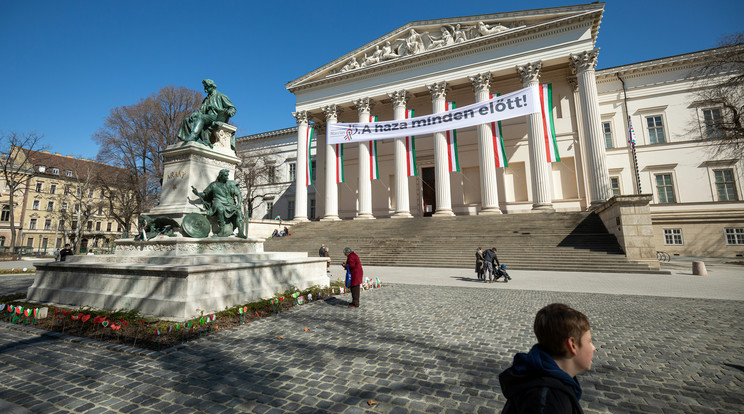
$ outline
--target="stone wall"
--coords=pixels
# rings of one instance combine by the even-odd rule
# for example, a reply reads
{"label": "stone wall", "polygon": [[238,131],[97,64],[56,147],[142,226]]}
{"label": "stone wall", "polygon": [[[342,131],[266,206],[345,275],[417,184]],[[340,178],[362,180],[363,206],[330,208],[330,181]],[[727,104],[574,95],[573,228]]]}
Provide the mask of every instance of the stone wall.
{"label": "stone wall", "polygon": [[652,199],[652,195],[621,195],[613,197],[595,210],[600,217],[608,231],[616,236],[620,246],[624,251],[628,259],[639,263],[643,263],[658,269],[660,265],[656,255],[656,247],[653,227],[651,219],[649,203]]}

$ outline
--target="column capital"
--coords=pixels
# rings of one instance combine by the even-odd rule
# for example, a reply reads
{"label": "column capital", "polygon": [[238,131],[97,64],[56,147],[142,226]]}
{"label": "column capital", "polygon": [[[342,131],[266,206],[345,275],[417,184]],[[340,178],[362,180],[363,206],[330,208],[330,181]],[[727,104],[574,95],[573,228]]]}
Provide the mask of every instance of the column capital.
{"label": "column capital", "polygon": [[354,106],[357,110],[357,111],[361,113],[364,112],[370,113],[373,107],[374,107],[375,103],[371,98],[365,97],[367,98],[361,98],[354,101],[353,102]]}
{"label": "column capital", "polygon": [[427,86],[432,96],[432,99],[444,98],[448,90],[448,86],[446,81],[442,81]]}
{"label": "column capital", "polygon": [[521,78],[523,85],[527,85],[531,83],[539,82],[539,79],[542,66],[541,60],[536,62],[531,62],[525,65],[517,65],[516,69],[518,73]]}
{"label": "column capital", "polygon": [[584,53],[574,54],[570,54],[570,65],[573,72],[576,73],[582,72],[588,70],[596,70],[599,48],[594,49],[582,52]]}
{"label": "column capital", "polygon": [[567,77],[567,81],[570,86],[571,86],[572,90],[572,91],[576,92],[578,89],[578,80],[576,75],[570,75],[568,76]]}
{"label": "column capital", "polygon": [[335,104],[325,106],[320,109],[324,112],[327,122],[331,122],[331,119],[335,119],[337,120],[339,115],[343,112],[343,109],[339,106]]}
{"label": "column capital", "polygon": [[388,95],[391,99],[393,103],[393,107],[405,106],[407,102],[411,95],[405,90],[396,90],[398,91],[389,92]]}
{"label": "column capital", "polygon": [[295,118],[297,122],[298,125],[304,124],[308,124],[309,123],[310,115],[307,111],[299,111],[297,112],[293,112],[292,114]]}
{"label": "column capital", "polygon": [[490,84],[492,76],[490,72],[482,73],[474,76],[470,76],[469,79],[472,85],[474,92],[478,93],[477,92],[485,90],[488,91],[490,90]]}

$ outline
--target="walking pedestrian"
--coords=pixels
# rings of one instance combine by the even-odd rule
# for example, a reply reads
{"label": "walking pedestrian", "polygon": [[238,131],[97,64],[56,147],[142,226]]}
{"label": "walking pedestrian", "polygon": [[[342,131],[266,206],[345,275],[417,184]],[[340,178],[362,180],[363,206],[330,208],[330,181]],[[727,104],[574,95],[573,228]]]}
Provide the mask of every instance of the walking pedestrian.
{"label": "walking pedestrian", "polygon": [[[485,271],[484,274],[484,283],[491,283],[495,280],[496,276],[494,268],[494,261],[498,267],[500,265],[496,252],[496,248],[492,247],[491,249],[487,250],[484,254]],[[485,273],[488,273],[488,279],[486,279]]]}

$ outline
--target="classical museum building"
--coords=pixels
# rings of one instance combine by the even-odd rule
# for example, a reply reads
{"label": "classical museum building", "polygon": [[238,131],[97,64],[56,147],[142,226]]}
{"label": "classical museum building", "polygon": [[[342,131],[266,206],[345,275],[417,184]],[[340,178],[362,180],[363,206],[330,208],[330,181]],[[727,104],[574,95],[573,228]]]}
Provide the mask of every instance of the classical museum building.
{"label": "classical museum building", "polygon": [[[276,172],[268,186],[275,186],[277,195],[268,197],[253,217],[305,220],[374,219],[407,217],[531,213],[593,210],[616,196],[648,195],[656,249],[672,254],[729,256],[744,255],[744,203],[742,199],[742,160],[720,156],[706,136],[725,113],[716,102],[699,102],[695,91],[701,87],[694,70],[719,48],[600,70],[595,69],[601,53],[595,46],[605,3],[411,22],[285,85],[296,96],[295,127],[237,138],[238,152],[263,151],[275,157]],[[341,145],[326,144],[326,125],[333,123],[362,123],[425,116],[489,100],[533,85],[545,90],[547,121],[540,113],[451,131]]]}

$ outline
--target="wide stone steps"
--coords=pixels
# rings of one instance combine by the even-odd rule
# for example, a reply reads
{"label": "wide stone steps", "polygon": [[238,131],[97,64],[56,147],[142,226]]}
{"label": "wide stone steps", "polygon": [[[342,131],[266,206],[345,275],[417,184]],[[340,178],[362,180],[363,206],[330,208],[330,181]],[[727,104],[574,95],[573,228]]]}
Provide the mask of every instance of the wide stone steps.
{"label": "wide stone steps", "polygon": [[627,260],[613,235],[609,234],[596,213],[574,213],[522,214],[494,216],[464,216],[445,218],[383,219],[300,223],[290,228],[291,236],[266,240],[265,251],[301,251],[315,257],[321,242],[329,247],[333,265],[339,264],[344,261],[343,248],[347,246],[359,254],[363,264],[377,266],[398,266],[464,268],[473,267],[476,247],[497,247],[500,262],[505,263],[509,269],[530,269],[535,270],[655,273],[659,271]]}

